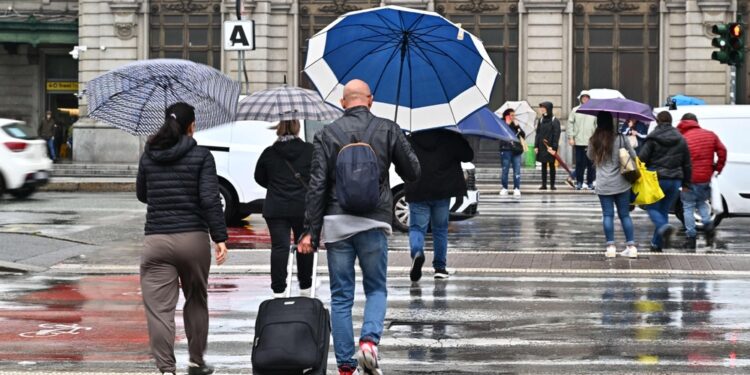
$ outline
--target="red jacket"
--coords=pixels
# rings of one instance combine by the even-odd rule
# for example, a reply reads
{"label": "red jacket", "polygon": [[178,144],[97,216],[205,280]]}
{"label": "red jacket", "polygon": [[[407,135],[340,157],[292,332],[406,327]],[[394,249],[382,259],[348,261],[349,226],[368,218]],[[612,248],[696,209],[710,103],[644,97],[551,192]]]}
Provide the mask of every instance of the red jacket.
{"label": "red jacket", "polygon": [[[692,163],[692,184],[709,183],[714,171],[721,173],[726,163],[727,152],[726,148],[715,133],[701,128],[697,122],[692,120],[682,120],[677,127],[680,132],[687,141]],[[718,154],[718,161],[714,164],[714,154]]]}

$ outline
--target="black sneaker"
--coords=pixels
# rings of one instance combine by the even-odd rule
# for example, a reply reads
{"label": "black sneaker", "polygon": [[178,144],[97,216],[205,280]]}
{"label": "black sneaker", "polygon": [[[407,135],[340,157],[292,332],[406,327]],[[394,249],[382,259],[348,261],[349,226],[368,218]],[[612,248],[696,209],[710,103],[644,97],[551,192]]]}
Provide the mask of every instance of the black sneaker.
{"label": "black sneaker", "polygon": [[662,234],[662,248],[671,248],[672,246],[672,237],[675,231],[675,227],[669,224]]}
{"label": "black sneaker", "polygon": [[554,186],[550,186],[552,187],[549,189],[554,191],[558,189],[553,185]]}
{"label": "black sneaker", "polygon": [[446,269],[435,269],[434,278],[437,279],[448,279],[450,276]]}
{"label": "black sneaker", "polygon": [[203,364],[205,365],[197,366],[189,366],[188,369],[188,375],[208,375],[213,374],[215,370],[214,367],[207,365]]}
{"label": "black sneaker", "polygon": [[538,189],[541,190],[547,190],[547,186],[543,185]]}
{"label": "black sneaker", "polygon": [[711,226],[707,226],[704,230],[704,232],[706,239],[707,246],[711,247],[714,243],[716,231],[714,226],[712,224]]}
{"label": "black sneaker", "polygon": [[662,252],[662,248],[658,247],[657,247],[652,244],[650,247],[650,251],[653,252]]}
{"label": "black sneaker", "polygon": [[413,260],[411,269],[410,274],[410,278],[412,282],[416,282],[420,280],[422,276],[422,267],[424,263],[425,259],[424,253],[419,253]]}

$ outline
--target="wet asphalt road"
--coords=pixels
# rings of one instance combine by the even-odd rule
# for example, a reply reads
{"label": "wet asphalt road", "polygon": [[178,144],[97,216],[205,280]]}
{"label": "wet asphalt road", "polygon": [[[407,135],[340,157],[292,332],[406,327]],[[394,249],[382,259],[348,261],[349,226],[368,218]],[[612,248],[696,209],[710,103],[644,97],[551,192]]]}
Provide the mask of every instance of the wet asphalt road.
{"label": "wet asphalt road", "polygon": [[[427,278],[415,286],[398,272],[389,276],[389,309],[381,351],[385,374],[525,374],[642,373],[647,374],[750,373],[750,310],[745,297],[750,278],[662,277],[635,274],[630,277],[581,277],[560,275],[462,274],[460,269],[447,283]],[[0,374],[66,371],[90,373],[155,373],[148,356],[146,326],[136,276],[145,209],[131,194],[77,194],[51,193],[37,195],[30,201],[0,201],[0,259],[49,266],[63,262],[73,274],[56,269],[33,275],[0,275]],[[599,208],[595,196],[525,196],[520,200],[483,196],[479,217],[452,224],[449,248],[457,254],[486,251],[522,252],[543,251],[572,253],[600,251],[602,239]],[[218,373],[249,373],[249,350],[257,306],[269,296],[269,276],[230,272],[211,277],[211,333],[208,360],[219,367]],[[698,253],[729,254],[743,258],[750,253],[749,219],[732,218],[720,224],[716,247],[701,246]],[[234,248],[266,249],[270,246],[267,229],[260,218],[251,218],[246,227],[234,229]],[[644,212],[636,209],[634,219],[640,243],[649,241],[651,226]],[[391,252],[398,255],[408,250],[408,237],[398,233],[390,239]],[[239,265],[258,260],[251,250],[234,254],[229,263]],[[120,275],[87,275],[86,269],[123,267]],[[177,351],[179,364],[187,362],[185,339],[181,335]],[[327,278],[322,276],[319,296],[325,303],[329,301]],[[361,320],[363,297],[358,289],[354,323]]]}

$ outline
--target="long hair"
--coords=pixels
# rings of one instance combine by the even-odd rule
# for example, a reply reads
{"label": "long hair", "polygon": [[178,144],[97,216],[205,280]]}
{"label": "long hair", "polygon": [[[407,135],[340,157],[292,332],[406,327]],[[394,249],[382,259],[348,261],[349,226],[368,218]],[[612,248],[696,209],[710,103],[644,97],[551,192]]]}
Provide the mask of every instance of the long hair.
{"label": "long hair", "polygon": [[170,148],[176,144],[182,136],[187,134],[188,129],[195,120],[195,114],[194,107],[184,102],[178,102],[168,107],[165,112],[165,122],[156,134],[152,135],[148,140],[149,146],[158,149],[166,149]]}
{"label": "long hair", "polygon": [[609,112],[600,112],[597,116],[597,127],[592,137],[590,142],[593,158],[592,160],[597,167],[612,158],[612,151],[614,146],[615,132],[612,114]]}

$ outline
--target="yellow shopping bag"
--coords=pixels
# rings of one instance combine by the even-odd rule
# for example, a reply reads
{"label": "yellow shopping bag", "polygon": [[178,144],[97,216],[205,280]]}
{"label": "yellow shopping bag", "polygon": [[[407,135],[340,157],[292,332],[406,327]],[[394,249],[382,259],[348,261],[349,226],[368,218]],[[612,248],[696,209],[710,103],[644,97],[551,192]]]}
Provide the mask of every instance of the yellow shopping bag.
{"label": "yellow shopping bag", "polygon": [[644,164],[638,159],[636,159],[637,165],[640,172],[640,178],[632,185],[632,191],[635,196],[634,205],[646,205],[654,203],[664,198],[664,194],[660,187],[656,172],[647,170]]}

